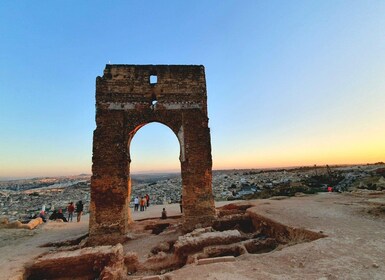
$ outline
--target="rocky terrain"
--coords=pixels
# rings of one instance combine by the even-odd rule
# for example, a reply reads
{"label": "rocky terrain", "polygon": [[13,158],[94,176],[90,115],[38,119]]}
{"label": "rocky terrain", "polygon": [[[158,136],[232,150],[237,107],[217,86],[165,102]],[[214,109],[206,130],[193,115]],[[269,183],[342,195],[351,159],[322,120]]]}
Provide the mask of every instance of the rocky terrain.
{"label": "rocky terrain", "polygon": [[179,204],[170,204],[165,206],[172,217],[164,220],[158,218],[163,205],[154,205],[144,212],[134,212],[133,217],[136,222],[131,225],[127,241],[115,246],[105,246],[87,247],[85,242],[88,229],[88,216],[84,217],[80,223],[61,223],[52,221],[41,225],[34,230],[16,229],[0,229],[0,255],[1,279],[138,279],[178,280],[199,279],[221,280],[232,279],[250,280],[255,279],[316,279],[320,280],[349,279],[383,279],[385,251],[383,239],[385,232],[385,211],[373,212],[372,210],[385,205],[385,191],[359,189],[355,191],[340,193],[323,193],[290,197],[276,197],[239,202],[216,202],[218,218],[210,228],[201,228],[186,234],[179,231],[180,218],[174,214],[179,212]]}
{"label": "rocky terrain", "polygon": [[[273,196],[292,196],[299,192],[304,193],[313,193],[326,191],[328,186],[332,186],[334,190],[339,192],[360,189],[381,190],[385,189],[385,163],[380,163],[368,165],[329,167],[319,166],[297,168],[264,170],[221,170],[213,172],[213,193],[216,201],[243,199],[266,198]],[[69,202],[75,202],[82,200],[85,205],[84,213],[87,213],[90,199],[90,175],[81,175],[77,176],[52,178],[40,178],[20,180],[0,181],[0,217],[7,217],[10,221],[14,220],[27,221],[44,207],[49,213],[56,209],[61,209],[65,211]],[[132,198],[149,194],[151,204],[164,205],[172,203],[178,203],[180,199],[182,182],[179,174],[172,173],[168,174],[141,174],[132,176]]]}

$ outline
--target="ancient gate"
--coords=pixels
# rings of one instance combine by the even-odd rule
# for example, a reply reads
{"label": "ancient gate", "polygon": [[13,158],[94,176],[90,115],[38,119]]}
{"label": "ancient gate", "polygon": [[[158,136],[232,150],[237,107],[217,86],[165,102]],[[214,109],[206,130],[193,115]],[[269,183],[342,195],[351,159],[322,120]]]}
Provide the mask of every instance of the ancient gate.
{"label": "ancient gate", "polygon": [[106,65],[103,77],[96,77],[96,127],[93,140],[93,160],[91,186],[90,221],[89,227],[90,243],[97,244],[109,244],[120,242],[127,231],[132,220],[129,206],[131,193],[130,170],[130,143],[136,132],[143,126],[151,122],[159,122],[169,127],[176,135],[179,141],[182,182],[183,206],[183,225],[186,230],[194,228],[197,224],[206,225],[210,223],[214,217],[215,210],[212,192],[212,164],[210,135],[207,112],[207,97],[204,66],[190,65]]}

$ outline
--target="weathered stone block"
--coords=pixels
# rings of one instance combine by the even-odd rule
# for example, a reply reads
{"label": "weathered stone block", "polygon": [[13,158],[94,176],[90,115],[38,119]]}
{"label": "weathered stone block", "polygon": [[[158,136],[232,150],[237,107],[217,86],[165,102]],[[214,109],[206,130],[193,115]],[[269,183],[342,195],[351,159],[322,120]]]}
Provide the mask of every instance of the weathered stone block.
{"label": "weathered stone block", "polygon": [[225,256],[223,257],[209,258],[203,259],[199,259],[197,263],[199,265],[209,264],[213,263],[226,262],[233,262],[235,261],[235,257],[233,256]]}
{"label": "weathered stone block", "polygon": [[194,234],[194,232],[191,234],[187,234],[183,236],[180,236],[174,245],[175,253],[176,255],[185,256],[192,254],[201,250],[207,246],[218,245],[222,245],[229,244],[241,241],[243,238],[238,230],[227,230],[229,231],[217,232],[204,232],[198,235]]}
{"label": "weathered stone block", "polygon": [[102,279],[122,279],[126,274],[126,270],[124,263],[123,248],[121,244],[114,246],[102,246],[91,248],[90,247],[72,251],[66,251],[45,255],[36,260],[28,270],[29,271],[29,275],[28,279],[55,279],[59,277],[65,279],[95,279],[104,274],[105,278]]}

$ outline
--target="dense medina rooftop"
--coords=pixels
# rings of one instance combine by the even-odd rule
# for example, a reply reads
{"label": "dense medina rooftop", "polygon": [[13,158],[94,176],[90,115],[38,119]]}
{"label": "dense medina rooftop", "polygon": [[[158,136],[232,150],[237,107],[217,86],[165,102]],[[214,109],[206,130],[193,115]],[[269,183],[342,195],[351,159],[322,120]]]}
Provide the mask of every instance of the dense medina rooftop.
{"label": "dense medina rooftop", "polygon": [[[41,210],[43,206],[49,212],[55,209],[61,209],[65,210],[69,202],[83,201],[85,205],[85,212],[87,212],[90,200],[90,190],[89,175],[53,178],[41,178],[22,180],[4,181],[0,182],[0,216],[4,216],[11,220],[19,220],[24,221]],[[272,196],[282,194],[282,191],[274,193],[275,190],[287,189],[300,190],[318,182],[317,190],[325,191],[329,174],[324,166],[317,169],[311,168],[305,168],[281,170],[226,170],[213,172],[213,193],[216,201],[251,198],[265,198],[264,194]],[[179,203],[181,194],[181,187],[182,183],[179,174],[133,176],[133,182],[131,200],[131,207],[133,207],[133,200],[136,196],[140,197],[150,194],[150,204],[158,204]],[[378,164],[376,165],[368,165],[332,168],[331,172],[339,175],[339,182],[334,186],[335,190],[351,190],[355,188],[385,189],[385,180],[381,171],[385,169],[385,165]]]}

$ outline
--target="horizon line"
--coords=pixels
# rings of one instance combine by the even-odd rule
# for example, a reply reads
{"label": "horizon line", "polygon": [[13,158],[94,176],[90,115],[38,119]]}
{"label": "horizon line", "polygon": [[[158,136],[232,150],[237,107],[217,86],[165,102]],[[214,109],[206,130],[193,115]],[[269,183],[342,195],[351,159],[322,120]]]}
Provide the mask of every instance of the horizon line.
{"label": "horizon line", "polygon": [[[264,167],[240,168],[217,168],[211,170],[213,171],[220,171],[243,170],[263,170],[286,169],[293,169],[303,167],[323,168],[328,165],[331,167],[349,166],[370,165],[385,164],[384,162],[380,161],[379,162],[369,163],[361,163],[339,164],[326,164],[316,165],[318,164],[310,165],[300,165],[286,166]],[[7,181],[29,179],[56,178],[64,177],[87,176],[92,176],[92,173],[79,173],[81,174],[58,175],[44,176],[46,175],[28,176],[0,176],[0,181]],[[158,174],[177,173],[181,173],[181,170],[171,169],[173,170],[158,170],[138,171],[129,173],[132,175]]]}

